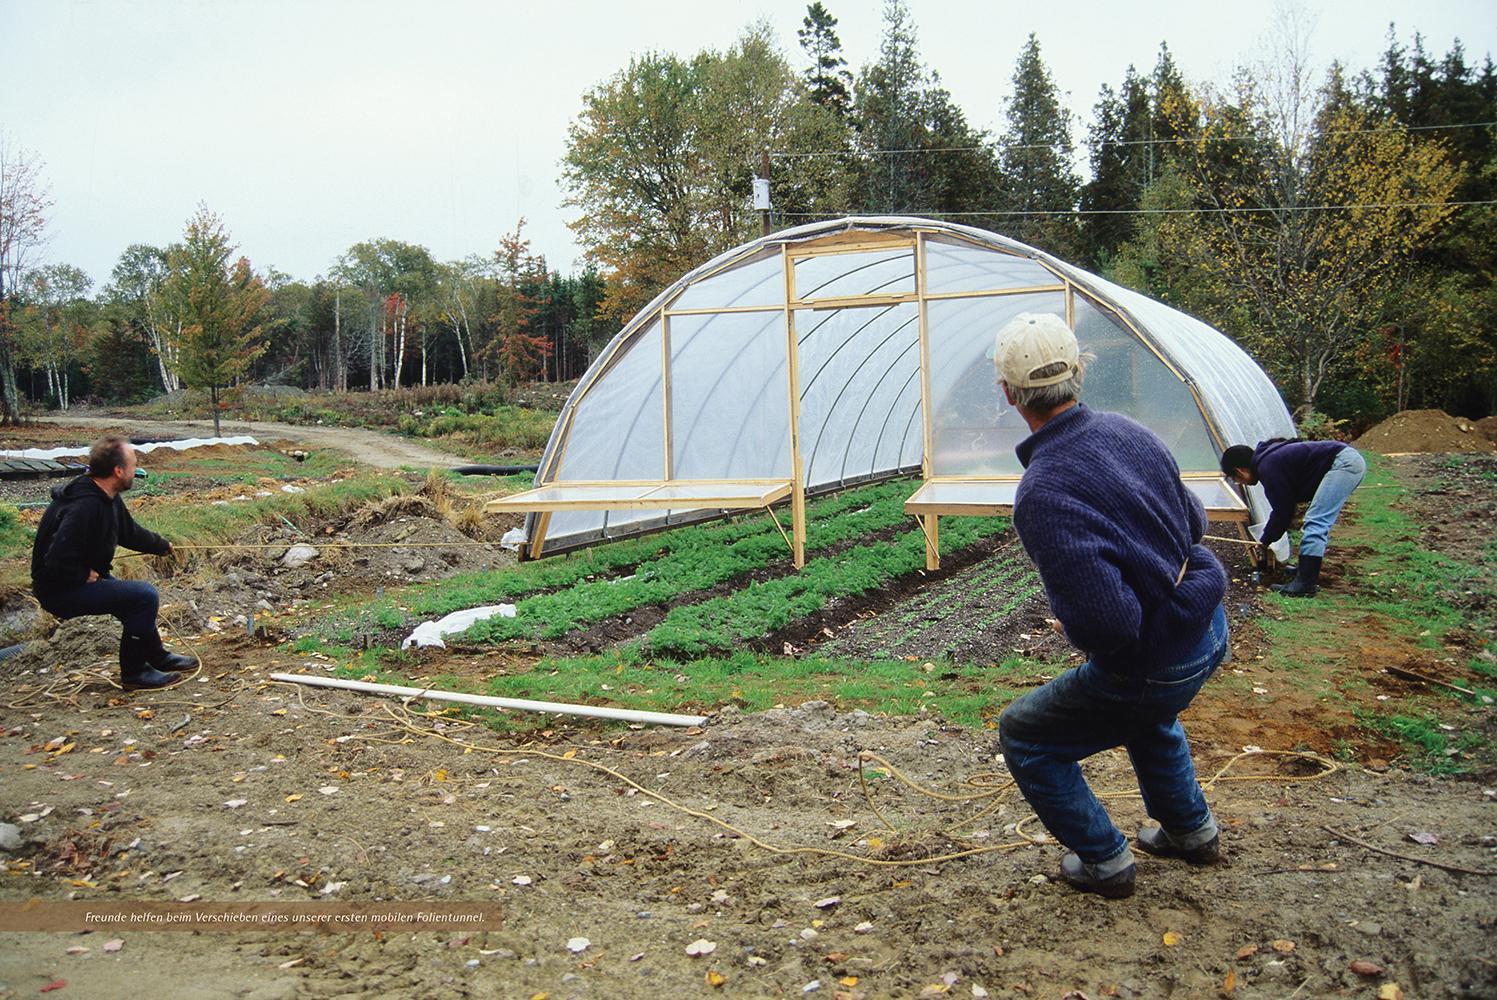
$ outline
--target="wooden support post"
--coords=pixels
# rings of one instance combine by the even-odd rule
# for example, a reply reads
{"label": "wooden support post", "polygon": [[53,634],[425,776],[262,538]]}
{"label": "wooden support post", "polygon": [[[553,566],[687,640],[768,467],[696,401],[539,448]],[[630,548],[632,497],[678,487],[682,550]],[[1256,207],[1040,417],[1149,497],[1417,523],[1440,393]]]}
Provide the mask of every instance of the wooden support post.
{"label": "wooden support post", "polygon": [[[926,268],[926,241],[924,233],[916,233],[915,282],[917,299],[922,431],[922,477],[928,482],[933,474],[932,456],[933,452],[933,437],[931,407],[930,362]],[[921,519],[926,527],[926,568],[933,571],[939,569],[940,563],[938,524],[938,515],[926,515]]]}
{"label": "wooden support post", "polygon": [[793,261],[790,257],[787,246],[782,248],[782,262],[786,291],[785,321],[787,340],[787,374],[789,401],[789,425],[791,449],[791,475],[792,545],[794,566],[799,569],[805,565],[805,477],[800,448],[800,382],[798,344],[794,314],[790,304],[795,298]]}
{"label": "wooden support post", "polygon": [[935,514],[921,515],[925,526],[926,550],[926,570],[934,571],[940,569],[939,536],[939,515]]}

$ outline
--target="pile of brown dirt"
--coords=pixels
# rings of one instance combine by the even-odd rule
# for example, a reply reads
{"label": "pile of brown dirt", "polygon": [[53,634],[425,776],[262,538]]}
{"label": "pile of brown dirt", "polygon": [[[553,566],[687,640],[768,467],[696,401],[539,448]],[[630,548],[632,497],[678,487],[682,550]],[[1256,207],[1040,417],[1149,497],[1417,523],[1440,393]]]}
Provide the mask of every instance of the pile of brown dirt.
{"label": "pile of brown dirt", "polygon": [[1476,429],[1492,442],[1497,443],[1497,415],[1492,415],[1481,419],[1475,422]]}
{"label": "pile of brown dirt", "polygon": [[1401,411],[1373,427],[1354,442],[1356,448],[1388,454],[1413,453],[1487,452],[1497,448],[1478,423],[1462,418],[1453,417],[1438,409]]}

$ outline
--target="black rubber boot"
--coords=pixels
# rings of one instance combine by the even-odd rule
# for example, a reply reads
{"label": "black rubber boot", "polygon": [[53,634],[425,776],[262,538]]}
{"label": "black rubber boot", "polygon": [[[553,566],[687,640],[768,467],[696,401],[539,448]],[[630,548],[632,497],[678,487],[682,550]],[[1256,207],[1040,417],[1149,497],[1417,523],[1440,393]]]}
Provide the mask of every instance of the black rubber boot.
{"label": "black rubber boot", "polygon": [[122,635],[120,645],[121,686],[124,690],[151,689],[166,687],[181,679],[181,673],[161,670],[149,662],[150,640],[128,635]]}
{"label": "black rubber boot", "polygon": [[1061,876],[1068,884],[1082,891],[1098,894],[1106,898],[1118,899],[1132,896],[1135,890],[1136,865],[1130,863],[1122,870],[1110,876],[1102,876],[1097,873],[1096,866],[1084,862],[1073,852],[1065,855],[1061,863]]}
{"label": "black rubber boot", "polygon": [[1301,554],[1297,573],[1294,579],[1287,584],[1273,587],[1274,590],[1285,596],[1302,597],[1314,596],[1318,589],[1318,583],[1323,557]]}
{"label": "black rubber boot", "polygon": [[173,653],[162,647],[148,655],[148,660],[151,666],[160,670],[185,671],[196,667],[198,662],[194,657]]}
{"label": "black rubber boot", "polygon": [[1136,841],[1139,848],[1154,856],[1181,859],[1192,865],[1209,865],[1219,863],[1223,858],[1220,849],[1220,836],[1214,836],[1208,842],[1192,848],[1181,848],[1169,834],[1161,827],[1140,828]]}

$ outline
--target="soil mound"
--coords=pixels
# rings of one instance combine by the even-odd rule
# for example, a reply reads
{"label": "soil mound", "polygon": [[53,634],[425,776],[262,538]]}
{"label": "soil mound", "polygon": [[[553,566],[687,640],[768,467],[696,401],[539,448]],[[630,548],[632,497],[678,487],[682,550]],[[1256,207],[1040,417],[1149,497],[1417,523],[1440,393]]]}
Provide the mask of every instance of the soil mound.
{"label": "soil mound", "polygon": [[1497,446],[1482,430],[1477,422],[1451,416],[1438,409],[1403,411],[1390,417],[1369,430],[1353,443],[1357,448],[1386,454],[1407,453],[1485,452],[1494,450]]}
{"label": "soil mound", "polygon": [[1497,415],[1493,415],[1481,419],[1475,422],[1476,429],[1492,442],[1497,443]]}

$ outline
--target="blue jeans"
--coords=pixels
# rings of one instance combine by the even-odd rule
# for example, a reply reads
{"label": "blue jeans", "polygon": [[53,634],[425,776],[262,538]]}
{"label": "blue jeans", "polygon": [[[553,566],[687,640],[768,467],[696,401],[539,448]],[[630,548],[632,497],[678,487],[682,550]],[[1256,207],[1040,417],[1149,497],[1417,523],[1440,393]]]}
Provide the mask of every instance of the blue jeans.
{"label": "blue jeans", "polygon": [[1214,824],[1196,775],[1184,730],[1177,718],[1225,657],[1229,646],[1225,611],[1218,606],[1202,639],[1180,662],[1137,677],[1102,671],[1089,661],[1011,703],[1000,718],[999,730],[1004,759],[1022,794],[1051,834],[1091,865],[1111,860],[1127,849],[1127,843],[1083,778],[1078,762],[1107,749],[1123,745],[1130,755],[1148,813],[1170,833],[1185,836]]}
{"label": "blue jeans", "polygon": [[160,637],[156,626],[159,598],[155,587],[147,581],[123,580],[107,577],[37,600],[46,611],[61,619],[92,615],[110,615],[120,620],[125,634],[140,637],[159,645]]}
{"label": "blue jeans", "polygon": [[1365,460],[1354,448],[1346,447],[1341,450],[1317,488],[1306,511],[1299,554],[1323,557],[1327,547],[1329,532],[1350,494],[1363,480],[1366,470]]}

